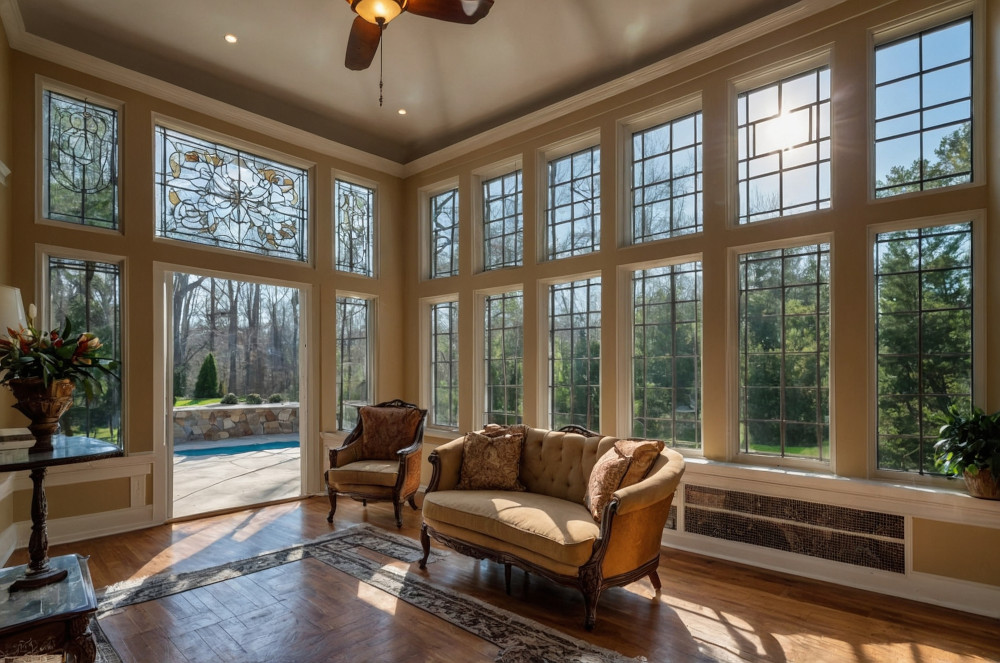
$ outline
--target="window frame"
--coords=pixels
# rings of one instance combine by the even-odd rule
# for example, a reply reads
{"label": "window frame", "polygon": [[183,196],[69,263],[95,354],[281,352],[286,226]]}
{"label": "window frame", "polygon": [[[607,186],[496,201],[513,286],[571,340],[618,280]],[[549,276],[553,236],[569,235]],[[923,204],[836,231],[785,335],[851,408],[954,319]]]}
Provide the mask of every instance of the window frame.
{"label": "window frame", "polygon": [[[427,424],[428,429],[451,433],[459,430],[463,423],[462,414],[463,400],[462,398],[461,359],[463,347],[459,330],[461,326],[461,309],[459,296],[455,293],[442,296],[423,298],[419,302],[420,310],[420,387],[421,401],[427,404],[428,415]],[[458,308],[455,324],[458,341],[458,370],[456,374],[459,401],[457,405],[457,424],[453,426],[438,423],[434,417],[434,389],[432,384],[434,376],[434,361],[432,346],[434,342],[433,325],[433,307],[445,303],[454,303]]]}
{"label": "window frame", "polygon": [[[475,306],[474,315],[476,320],[474,350],[474,385],[473,398],[477,405],[473,413],[473,426],[480,429],[487,423],[485,414],[487,393],[486,384],[486,321],[486,299],[491,296],[520,293],[522,300],[522,318],[521,322],[522,338],[522,348],[526,347],[528,336],[525,326],[527,296],[521,283],[517,283],[484,290],[476,290],[475,295]],[[522,422],[527,421],[529,413],[533,414],[524,401],[526,385],[525,357],[521,356],[522,374],[521,388],[522,396],[522,410],[520,414]]]}
{"label": "window frame", "polygon": [[[342,340],[339,335],[341,299],[352,299],[364,301],[366,305],[366,361],[367,391],[365,401],[366,406],[374,404],[374,394],[377,393],[376,387],[377,375],[375,369],[377,364],[375,354],[378,331],[376,327],[378,304],[378,298],[372,295],[343,291],[337,291],[334,299],[336,324],[335,340],[338,354]],[[335,420],[338,420],[337,432],[350,432],[351,429],[339,427],[341,399],[341,389],[343,381],[342,370],[342,362],[338,361],[336,367],[336,407]]]}
{"label": "window frame", "polygon": [[[334,170],[331,177],[332,215],[333,219],[332,248],[332,263],[334,271],[346,275],[372,279],[378,279],[380,275],[380,232],[381,188],[377,182],[365,179],[343,171]],[[338,223],[338,207],[336,198],[337,186],[339,180],[351,185],[372,189],[372,201],[371,224],[369,228],[369,248],[370,268],[368,274],[345,270],[337,266],[337,244],[339,228]]]}
{"label": "window frame", "polygon": [[[462,271],[463,230],[462,215],[463,196],[458,176],[418,189],[419,218],[420,235],[418,240],[420,247],[420,258],[421,280],[432,281],[450,278],[461,275]],[[435,257],[431,248],[433,230],[430,209],[432,199],[437,196],[453,190],[458,198],[456,208],[457,216],[455,228],[458,240],[457,245],[454,249],[454,259],[456,263],[456,273],[445,275],[433,275],[433,265]]]}
{"label": "window frame", "polygon": [[[548,240],[549,229],[548,218],[548,203],[549,189],[548,166],[550,162],[583,150],[596,147],[602,152],[599,161],[599,174],[603,175],[605,155],[601,129],[598,127],[551,144],[536,151],[535,233],[536,245],[535,259],[538,264],[557,262],[561,260],[601,254],[601,247],[588,253],[550,259]],[[602,240],[606,224],[602,221],[598,233],[598,240]],[[602,191],[605,179],[602,175]],[[601,190],[596,198],[601,199]],[[602,200],[602,212],[604,205]]]}
{"label": "window frame", "polygon": [[877,306],[874,252],[877,235],[890,232],[970,222],[972,226],[972,376],[972,399],[974,404],[985,406],[988,367],[985,355],[988,351],[987,290],[989,285],[987,281],[986,210],[978,209],[964,212],[897,220],[869,226],[866,240],[868,281],[867,308],[870,321],[868,325],[868,389],[871,396],[868,400],[868,474],[870,478],[909,484],[953,489],[954,485],[947,477],[908,471],[880,469],[878,465],[878,422]]}
{"label": "window frame", "polygon": [[[540,368],[544,364],[544,369],[537,371],[541,393],[546,395],[538,400],[539,404],[544,407],[544,411],[539,412],[541,421],[549,428],[555,428],[552,419],[554,406],[553,399],[555,385],[553,385],[553,355],[552,340],[553,330],[552,291],[554,287],[598,279],[601,290],[601,322],[598,329],[601,334],[601,349],[598,356],[599,366],[599,374],[597,384],[599,390],[597,415],[598,419],[598,428],[589,428],[601,433],[599,428],[605,395],[601,389],[605,369],[603,335],[605,321],[604,314],[605,284],[600,271],[592,271],[563,276],[555,279],[537,281],[540,291],[539,303],[543,313],[544,326],[538,325],[541,342],[538,347],[540,351]],[[589,385],[593,385],[592,380]]]}
{"label": "window frame", "polygon": [[[529,208],[525,199],[525,179],[524,160],[522,154],[517,156],[482,168],[478,168],[472,171],[472,192],[470,197],[472,205],[472,243],[476,248],[472,256],[472,270],[475,274],[487,272],[500,272],[525,266],[527,257],[526,250],[526,241],[525,213]],[[484,184],[491,180],[513,174],[519,170],[521,174],[521,206],[520,253],[518,264],[487,267],[485,256],[485,243]]]}

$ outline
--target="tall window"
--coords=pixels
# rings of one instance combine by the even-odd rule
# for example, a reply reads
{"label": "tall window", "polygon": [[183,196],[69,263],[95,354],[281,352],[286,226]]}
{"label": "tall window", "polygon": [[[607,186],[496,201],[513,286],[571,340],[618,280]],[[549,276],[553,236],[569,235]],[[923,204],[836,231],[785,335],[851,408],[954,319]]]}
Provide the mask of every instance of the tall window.
{"label": "tall window", "polygon": [[632,432],[634,436],[661,439],[676,447],[700,449],[701,397],[701,261],[636,271],[633,277],[633,409]]}
{"label": "tall window", "polygon": [[358,419],[358,406],[370,404],[371,396],[370,370],[371,366],[370,349],[370,300],[351,297],[336,297],[337,323],[337,430],[351,430],[356,426]]}
{"label": "tall window", "polygon": [[830,69],[826,66],[742,93],[737,100],[738,134],[739,223],[747,223],[830,207]]}
{"label": "tall window", "polygon": [[431,326],[431,364],[430,368],[431,382],[431,411],[430,423],[438,426],[454,428],[458,426],[458,402],[459,398],[458,361],[458,302],[452,301],[432,305],[430,310]]}
{"label": "tall window", "polygon": [[[92,332],[100,339],[102,356],[114,359],[120,363],[122,355],[121,312],[121,273],[119,264],[84,260],[48,257],[48,270],[49,318],[47,328],[62,329],[68,319],[73,333]],[[120,380],[96,371],[92,374],[102,385],[102,392],[88,402],[82,388],[75,391],[73,405],[61,419],[62,432],[67,435],[84,435],[122,445],[122,393]],[[116,375],[121,376],[120,367]]]}
{"label": "tall window", "polygon": [[739,258],[739,399],[740,445],[743,453],[802,458],[829,461],[829,352],[830,326],[829,307],[830,277],[829,244],[823,244],[743,254]]}
{"label": "tall window", "polygon": [[156,126],[156,171],[157,235],[183,241],[304,262],[308,261],[308,175],[307,171],[237,149],[184,134],[161,126]]}
{"label": "tall window", "polygon": [[972,323],[973,319],[972,228],[970,222],[882,233],[875,237],[875,255],[878,410],[877,408],[878,468],[926,473],[936,471],[932,449],[941,422],[935,419],[953,403],[966,411],[972,405]]}
{"label": "tall window", "polygon": [[600,399],[601,278],[593,278],[550,286],[550,341],[549,345],[550,391],[550,425],[554,429],[573,424],[595,431],[599,431]]}
{"label": "tall window", "polygon": [[513,172],[482,182],[484,234],[483,235],[484,267],[488,270],[522,265],[523,256],[522,173],[520,169]]}
{"label": "tall window", "polygon": [[596,146],[548,162],[548,182],[546,219],[546,250],[548,259],[557,259],[594,252],[600,250],[600,148]]}
{"label": "tall window", "polygon": [[634,134],[632,138],[633,163],[632,168],[632,204],[633,242],[640,243],[702,231],[702,114],[698,112]]}
{"label": "tall window", "polygon": [[485,408],[483,423],[516,424],[522,422],[523,406],[523,293],[518,290],[485,297],[484,336],[485,375]]}
{"label": "tall window", "polygon": [[43,215],[49,219],[109,229],[118,229],[118,111],[83,100],[46,90],[43,94],[44,159],[43,194]]}
{"label": "tall window", "polygon": [[339,270],[373,277],[373,239],[374,199],[375,189],[337,179],[335,183],[336,239],[336,251],[335,268]]}
{"label": "tall window", "polygon": [[430,265],[430,278],[437,278],[457,275],[459,271],[459,252],[458,248],[459,236],[459,202],[458,189],[456,188],[430,197],[429,202],[431,258]]}
{"label": "tall window", "polygon": [[929,30],[879,46],[875,52],[875,190],[877,198],[968,182],[972,180],[972,19],[967,18],[947,25]]}

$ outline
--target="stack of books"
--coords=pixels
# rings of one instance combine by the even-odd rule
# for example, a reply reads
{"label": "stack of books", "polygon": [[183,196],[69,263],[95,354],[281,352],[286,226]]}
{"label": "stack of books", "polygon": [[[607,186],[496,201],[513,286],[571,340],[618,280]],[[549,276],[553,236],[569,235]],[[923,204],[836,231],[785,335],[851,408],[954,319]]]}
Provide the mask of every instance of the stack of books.
{"label": "stack of books", "polygon": [[27,428],[0,428],[0,465],[14,463],[25,462],[29,460],[29,450],[35,443],[35,438]]}

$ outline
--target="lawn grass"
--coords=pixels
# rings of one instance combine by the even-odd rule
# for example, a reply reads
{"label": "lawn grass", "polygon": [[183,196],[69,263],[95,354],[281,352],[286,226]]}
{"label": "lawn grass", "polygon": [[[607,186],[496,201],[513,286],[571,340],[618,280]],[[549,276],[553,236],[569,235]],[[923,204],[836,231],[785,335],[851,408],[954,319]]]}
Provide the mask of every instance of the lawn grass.
{"label": "lawn grass", "polygon": [[179,407],[197,405],[210,405],[219,404],[221,399],[219,396],[215,398],[201,398],[179,399],[175,402],[174,406]]}

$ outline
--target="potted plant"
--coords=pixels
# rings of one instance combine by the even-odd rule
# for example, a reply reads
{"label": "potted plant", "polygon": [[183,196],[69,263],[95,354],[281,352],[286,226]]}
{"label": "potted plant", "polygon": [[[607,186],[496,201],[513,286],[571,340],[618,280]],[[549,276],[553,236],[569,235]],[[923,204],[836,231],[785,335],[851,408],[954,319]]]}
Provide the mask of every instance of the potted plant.
{"label": "potted plant", "polygon": [[88,399],[103,389],[95,374],[95,370],[114,376],[113,370],[117,367],[117,361],[97,356],[102,344],[94,334],[85,332],[75,336],[68,318],[63,330],[39,331],[34,327],[35,307],[33,303],[29,308],[29,320],[27,328],[15,329],[8,327],[6,337],[0,336],[0,385],[10,388],[18,402],[13,406],[32,420],[28,428],[37,439],[30,452],[52,451],[51,436],[57,431],[59,418],[72,404],[72,394],[76,385],[82,385]]}
{"label": "potted plant", "polygon": [[989,415],[975,406],[967,416],[952,404],[944,416],[944,423],[939,430],[939,438],[934,447],[940,467],[944,473],[964,477],[969,492],[972,496],[988,499],[1000,499],[1000,411]]}

